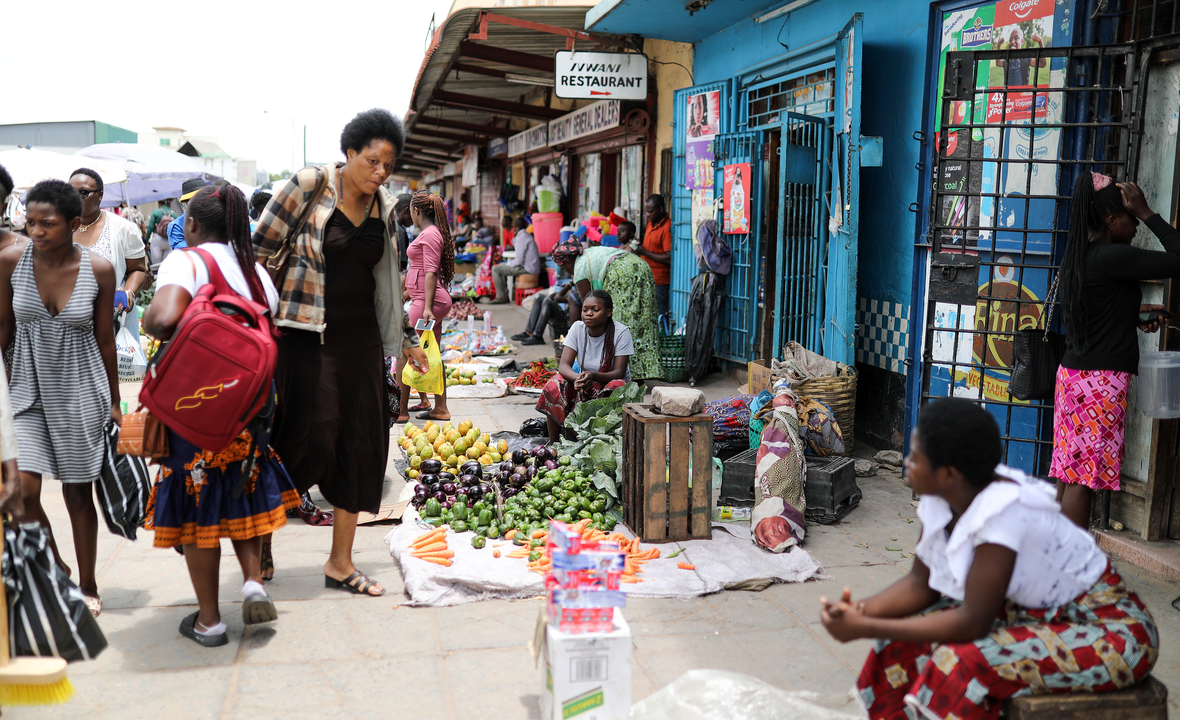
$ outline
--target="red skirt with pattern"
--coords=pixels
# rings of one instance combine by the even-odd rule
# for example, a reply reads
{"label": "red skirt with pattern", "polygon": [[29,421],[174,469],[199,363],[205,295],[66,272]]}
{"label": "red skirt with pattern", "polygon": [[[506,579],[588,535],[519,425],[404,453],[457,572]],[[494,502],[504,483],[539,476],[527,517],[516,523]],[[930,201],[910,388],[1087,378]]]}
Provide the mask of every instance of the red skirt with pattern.
{"label": "red skirt with pattern", "polygon": [[1054,440],[1050,476],[1065,483],[1083,485],[1095,490],[1120,490],[1121,465],[1125,457],[1125,424],[1130,374],[1126,372],[1073,370],[1061,366],[1057,374],[1054,404]]}
{"label": "red skirt with pattern", "polygon": [[[1140,599],[1126,589],[1120,576],[1110,567],[1091,589],[1064,606],[1036,611],[1008,602],[988,635],[972,643],[942,644],[878,641],[867,659],[856,685],[859,697],[872,720],[898,720],[929,719],[990,720],[999,717],[1002,701],[1015,696],[1055,693],[1108,692],[1129,687],[1145,679],[1158,657],[1159,637],[1155,622]],[[946,598],[925,612],[939,612],[961,604]]]}

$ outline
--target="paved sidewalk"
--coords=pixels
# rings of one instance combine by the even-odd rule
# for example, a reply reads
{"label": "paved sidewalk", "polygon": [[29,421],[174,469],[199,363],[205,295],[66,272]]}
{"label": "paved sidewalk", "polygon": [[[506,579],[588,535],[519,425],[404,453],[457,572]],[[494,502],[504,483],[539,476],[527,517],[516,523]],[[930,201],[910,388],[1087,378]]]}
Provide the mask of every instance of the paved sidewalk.
{"label": "paved sidewalk", "polygon": [[[358,597],[323,588],[322,568],[332,531],[295,521],[275,535],[276,580],[268,586],[280,611],[277,623],[244,629],[239,610],[240,575],[229,543],[223,543],[221,607],[232,641],[225,648],[203,649],[178,634],[179,621],[196,607],[184,562],[174,551],[152,549],[150,532],[136,544],[100,533],[98,581],[105,608],[99,620],[111,646],[95,661],[69,667],[78,696],[59,708],[5,708],[4,718],[84,718],[88,720],[233,719],[412,718],[462,720],[537,718],[541,678],[527,649],[541,600],[487,602],[439,609],[403,607],[401,578],[382,541],[388,525],[358,529],[356,563],[390,591],[380,599]],[[829,638],[818,621],[818,596],[837,594],[846,583],[861,597],[905,575],[919,530],[909,492],[894,474],[859,479],[865,497],[860,506],[838,525],[809,527],[805,549],[823,564],[830,581],[774,586],[762,592],[726,592],[689,601],[634,599],[625,608],[634,636],[633,699],[643,698],[692,668],[715,668],[750,674],[781,687],[841,696],[851,686],[867,651],[868,642],[840,645]],[[1159,620],[1163,647],[1156,674],[1174,692],[1173,711],[1180,709],[1180,615],[1169,604],[1180,592],[1175,584],[1127,565],[1121,568],[1131,587],[1140,592]],[[513,429],[533,414],[531,399],[512,397],[490,401],[453,401],[453,415],[474,420],[484,429]],[[66,557],[73,560],[69,525],[57,483],[46,483],[46,506]],[[734,382],[714,376],[708,384],[710,396],[732,394]],[[510,319],[501,305],[496,321]]]}

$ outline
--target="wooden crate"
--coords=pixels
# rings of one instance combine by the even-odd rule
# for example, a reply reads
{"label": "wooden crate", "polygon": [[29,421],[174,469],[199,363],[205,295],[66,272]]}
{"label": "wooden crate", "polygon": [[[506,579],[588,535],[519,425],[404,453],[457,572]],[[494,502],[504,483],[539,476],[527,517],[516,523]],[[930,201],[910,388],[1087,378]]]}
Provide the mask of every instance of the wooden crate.
{"label": "wooden crate", "polygon": [[625,404],[622,446],[623,479],[622,496],[625,523],[645,542],[668,542],[711,537],[712,416],[703,413],[684,418],[657,414],[649,404]]}
{"label": "wooden crate", "polygon": [[1104,693],[1087,693],[1053,694],[1016,698],[1005,703],[1006,716],[1011,720],[1168,720],[1167,687],[1150,675],[1143,682],[1126,690]]}

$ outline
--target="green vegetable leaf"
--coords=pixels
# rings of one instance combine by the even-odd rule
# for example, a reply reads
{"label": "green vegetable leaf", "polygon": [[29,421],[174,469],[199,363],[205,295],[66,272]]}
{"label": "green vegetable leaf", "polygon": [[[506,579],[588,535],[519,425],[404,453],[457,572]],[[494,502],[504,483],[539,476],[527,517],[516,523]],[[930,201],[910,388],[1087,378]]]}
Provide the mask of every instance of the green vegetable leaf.
{"label": "green vegetable leaf", "polygon": [[597,488],[607,493],[613,498],[618,499],[618,495],[617,484],[614,477],[603,472],[599,471],[594,474],[591,478],[593,485]]}

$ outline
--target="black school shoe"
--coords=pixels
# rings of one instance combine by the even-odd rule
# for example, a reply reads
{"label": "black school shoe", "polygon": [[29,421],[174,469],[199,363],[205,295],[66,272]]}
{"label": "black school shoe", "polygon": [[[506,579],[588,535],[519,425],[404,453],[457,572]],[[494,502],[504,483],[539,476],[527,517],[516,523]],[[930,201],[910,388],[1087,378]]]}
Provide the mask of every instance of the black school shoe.
{"label": "black school shoe", "polygon": [[195,630],[195,624],[199,615],[199,611],[184,618],[179,628],[180,634],[205,647],[216,647],[228,644],[228,637],[226,631],[216,635],[202,635]]}
{"label": "black school shoe", "polygon": [[532,336],[526,332],[521,332],[510,337],[514,341],[523,341]]}
{"label": "black school shoe", "polygon": [[522,341],[522,344],[527,346],[544,345],[545,343],[544,338],[537,336],[530,336]]}
{"label": "black school shoe", "polygon": [[277,620],[277,611],[271,598],[265,592],[250,595],[245,598],[242,605],[242,615],[244,624],[248,625],[269,622]]}

